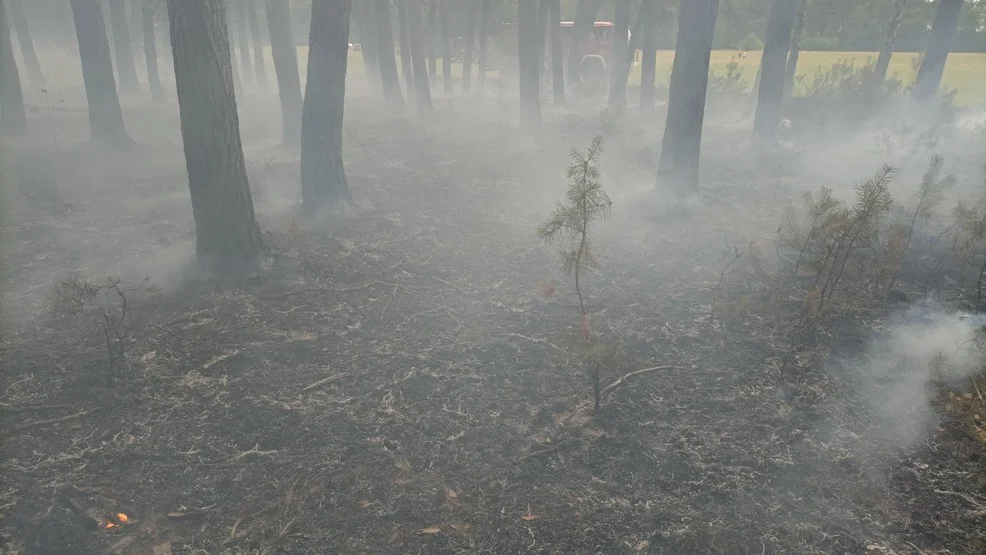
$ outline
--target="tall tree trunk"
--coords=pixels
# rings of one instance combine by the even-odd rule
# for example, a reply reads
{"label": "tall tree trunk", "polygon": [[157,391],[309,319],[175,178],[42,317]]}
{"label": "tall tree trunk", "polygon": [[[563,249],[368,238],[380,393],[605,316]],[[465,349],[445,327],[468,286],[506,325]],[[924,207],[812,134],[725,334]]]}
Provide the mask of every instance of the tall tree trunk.
{"label": "tall tree trunk", "polygon": [[128,94],[139,92],[139,86],[137,78],[134,55],[131,40],[126,7],[124,0],[109,0],[110,21],[114,38],[114,50],[120,82],[121,91]]}
{"label": "tall tree trunk", "polygon": [[803,33],[807,11],[808,4],[808,0],[798,0],[798,8],[795,21],[790,40],[785,73],[785,80],[783,96],[784,99],[790,98],[792,94],[800,51],[800,44]]}
{"label": "tall tree trunk", "polygon": [[450,43],[448,13],[449,9],[447,4],[448,0],[439,0],[440,36],[440,40],[442,63],[442,71],[443,93],[446,96],[452,96],[453,92],[452,70],[451,68],[452,58]]}
{"label": "tall tree trunk", "polygon": [[154,29],[154,17],[156,6],[155,0],[142,0],[140,7],[143,39],[145,57],[149,86],[153,101],[158,102],[165,100],[165,95],[163,87],[160,80]]}
{"label": "tall tree trunk", "polygon": [[898,28],[902,19],[907,0],[895,0],[892,9],[891,16],[885,23],[884,28],[883,39],[877,61],[872,72],[869,77],[868,90],[872,91],[884,81],[893,52],[894,44]]}
{"label": "tall tree trunk", "polygon": [[648,114],[654,112],[655,104],[656,62],[657,46],[657,17],[656,0],[643,0],[639,16],[641,23],[641,47],[642,51],[641,64],[640,106],[643,113]]}
{"label": "tall tree trunk", "polygon": [[518,48],[519,70],[519,85],[521,125],[535,128],[541,124],[540,89],[538,50],[537,45],[538,38],[537,11],[537,0],[518,0]]}
{"label": "tall tree trunk", "polygon": [[471,88],[471,84],[473,57],[473,51],[475,39],[476,0],[467,0],[469,3],[467,10],[467,26],[464,46],[463,59],[462,82],[462,88],[464,92],[469,92]]}
{"label": "tall tree trunk", "polygon": [[578,0],[571,34],[569,39],[568,80],[573,89],[578,86],[581,76],[581,67],[585,42],[591,35],[602,0]]}
{"label": "tall tree trunk", "polygon": [[351,197],[342,160],[342,139],[351,0],[313,0],[312,9],[307,80],[303,107],[302,126],[301,181],[303,205],[308,213],[313,213],[324,207],[349,202]]}
{"label": "tall tree trunk", "polygon": [[359,39],[362,49],[362,57],[366,76],[374,93],[378,94],[382,92],[382,86],[379,59],[379,52],[373,4],[371,0],[357,0],[356,4],[351,7],[352,15],[356,21]]}
{"label": "tall tree trunk", "polygon": [[[233,8],[227,6],[225,10],[226,18],[227,32],[228,42],[231,54],[231,68],[234,84],[234,91],[236,95],[243,95],[243,82],[240,73],[243,58],[236,53],[239,52],[237,41],[237,34],[235,24],[231,19]],[[169,39],[170,41],[170,32],[168,32]],[[155,0],[146,0],[150,2]]]}
{"label": "tall tree trunk", "polygon": [[253,49],[258,89],[263,90],[267,89],[267,81],[264,50],[264,40],[262,31],[257,12],[256,0],[246,0],[244,8],[247,12],[254,47]]}
{"label": "tall tree trunk", "polygon": [[276,78],[277,78],[282,119],[283,145],[291,147],[300,146],[302,97],[296,48],[292,29],[290,0],[266,0],[266,15]]}
{"label": "tall tree trunk", "polygon": [[615,0],[614,24],[610,65],[610,78],[608,103],[610,112],[617,117],[621,117],[626,104],[626,86],[629,62],[628,51],[628,37],[631,7],[630,0]]}
{"label": "tall tree trunk", "polygon": [[386,102],[392,110],[399,111],[403,108],[403,98],[396,63],[392,33],[392,24],[390,8],[390,0],[374,0],[375,12],[375,22],[381,81]]}
{"label": "tall tree trunk", "polygon": [[769,14],[765,36],[760,85],[754,122],[754,134],[759,141],[770,141],[774,139],[780,121],[787,55],[790,42],[791,32],[797,12],[797,4],[791,0],[773,0]]}
{"label": "tall tree trunk", "polygon": [[127,0],[127,9],[129,17],[129,23],[130,35],[133,40],[135,52],[135,62],[137,55],[137,50],[141,50],[143,46],[142,41],[138,41],[138,37],[142,37],[143,30],[142,27],[142,8],[143,0]]}
{"label": "tall tree trunk", "polygon": [[912,91],[913,98],[920,102],[927,102],[935,96],[939,87],[949,52],[953,46],[959,17],[964,0],[939,0],[928,44],[918,71]]}
{"label": "tall tree trunk", "polygon": [[479,27],[477,71],[480,92],[485,88],[486,70],[488,63],[488,52],[487,48],[488,42],[488,25],[491,6],[491,0],[482,0],[479,22]]}
{"label": "tall tree trunk", "polygon": [[426,69],[427,61],[425,46],[424,30],[422,25],[421,0],[406,0],[407,6],[409,35],[411,50],[412,71],[415,84],[415,99],[418,113],[422,115],[432,113],[432,107],[429,77]]}
{"label": "tall tree trunk", "polygon": [[106,30],[101,5],[90,0],[70,0],[77,37],[83,76],[89,112],[90,132],[93,139],[115,145],[126,145],[131,142],[124,121],[117,91]]}
{"label": "tall tree trunk", "polygon": [[406,94],[409,103],[413,97],[414,89],[414,80],[411,57],[410,34],[408,24],[408,9],[406,0],[397,0],[398,6],[398,18],[401,65],[402,74],[404,78]]}
{"label": "tall tree trunk", "polygon": [[239,47],[240,59],[243,80],[244,84],[254,83],[254,67],[251,61],[250,46],[250,39],[248,19],[246,12],[246,6],[242,0],[230,0],[231,6],[235,6],[235,18],[237,33],[237,37],[236,41]]}
{"label": "tall tree trunk", "polygon": [[261,269],[263,254],[262,236],[256,220],[243,154],[233,83],[225,10],[222,0],[167,0],[183,143],[196,233],[196,250],[199,267],[207,273],[226,278],[252,277]]}
{"label": "tall tree trunk", "polygon": [[428,60],[427,61],[428,74],[431,82],[437,82],[437,62],[438,54],[436,46],[438,33],[437,26],[438,0],[430,0],[428,6],[427,27],[426,25],[425,41]]}
{"label": "tall tree trunk", "polygon": [[0,134],[7,135],[16,135],[25,133],[27,129],[27,123],[20,78],[14,55],[10,32],[8,12],[4,1],[0,1]]}
{"label": "tall tree trunk", "polygon": [[10,30],[10,23],[16,33],[29,78],[33,86],[40,88],[45,86],[45,77],[41,69],[34,45],[27,18],[23,8],[22,0],[7,0],[8,10],[8,34]]}
{"label": "tall tree trunk", "polygon": [[679,191],[693,194],[697,193],[700,150],[712,41],[720,0],[681,0],[675,55],[671,72],[667,119],[663,139],[658,172],[659,180],[665,180]]}
{"label": "tall tree trunk", "polygon": [[564,66],[563,53],[563,43],[561,33],[561,13],[560,0],[550,0],[549,10],[550,40],[550,56],[552,67],[552,82],[554,103],[558,105],[563,105],[565,101]]}
{"label": "tall tree trunk", "polygon": [[536,25],[537,29],[536,38],[536,44],[538,60],[540,86],[546,88],[548,83],[547,80],[550,75],[550,68],[546,66],[548,41],[550,29],[549,21],[550,9],[550,0],[537,0],[537,12]]}

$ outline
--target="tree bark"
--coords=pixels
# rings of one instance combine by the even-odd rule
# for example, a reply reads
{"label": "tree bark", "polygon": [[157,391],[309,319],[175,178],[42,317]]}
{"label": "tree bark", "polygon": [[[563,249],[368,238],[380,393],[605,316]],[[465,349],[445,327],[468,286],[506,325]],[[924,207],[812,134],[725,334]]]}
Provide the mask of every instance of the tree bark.
{"label": "tree bark", "polygon": [[437,25],[438,0],[429,0],[427,22],[425,34],[425,40],[426,50],[428,58],[427,63],[428,74],[431,81],[436,83],[437,79],[437,61],[438,55],[436,47]]}
{"label": "tree bark", "polygon": [[641,23],[641,47],[642,51],[641,64],[640,106],[643,113],[648,114],[653,113],[655,105],[656,60],[657,48],[657,13],[655,0],[643,0],[639,16]]}
{"label": "tree bark", "polygon": [[556,105],[565,105],[565,100],[564,67],[563,52],[563,43],[561,33],[561,13],[560,0],[549,0],[550,49],[551,53],[553,98]]}
{"label": "tree bark", "polygon": [[485,88],[486,70],[488,63],[488,53],[487,49],[488,39],[488,25],[491,6],[491,0],[482,0],[479,22],[478,53],[478,58],[477,62],[478,68],[478,85],[481,92]]}
{"label": "tree bark", "polygon": [[902,19],[907,0],[895,0],[892,9],[891,16],[885,24],[884,29],[883,39],[877,61],[872,72],[869,77],[870,81],[868,88],[871,92],[885,80],[886,75],[893,52],[894,43],[898,29]]}
{"label": "tree bark", "polygon": [[953,46],[959,17],[964,0],[939,0],[928,44],[918,71],[912,91],[913,98],[919,102],[927,102],[935,96],[938,90],[949,53]]}
{"label": "tree bark", "polygon": [[521,121],[521,125],[534,128],[541,124],[539,64],[537,43],[538,39],[537,10],[537,0],[518,0],[518,48],[519,70],[519,86]]}
{"label": "tree bark", "polygon": [[300,146],[301,127],[302,97],[296,47],[292,29],[290,0],[266,0],[266,15],[276,78],[277,78],[282,119],[283,145],[290,147]]}
{"label": "tree bark", "polygon": [[362,48],[362,56],[365,74],[375,95],[382,92],[382,86],[378,50],[378,40],[376,29],[373,5],[371,0],[357,0],[356,5],[351,7],[352,15],[356,21],[359,40]]}
{"label": "tree bark", "polygon": [[10,32],[8,12],[4,1],[0,1],[0,132],[4,135],[17,135],[25,133],[27,129],[27,123],[20,78],[14,55]]}
{"label": "tree bark", "polygon": [[411,48],[411,57],[412,69],[415,85],[415,99],[418,113],[422,115],[431,113],[433,108],[431,100],[429,77],[426,67],[427,61],[424,38],[424,31],[422,27],[421,0],[406,0],[407,5],[409,36]]}
{"label": "tree bark", "polygon": [[101,5],[89,0],[70,0],[77,37],[83,76],[88,106],[91,137],[95,140],[116,145],[126,145],[131,142],[124,121],[117,91],[106,30]]}
{"label": "tree bark", "polygon": [[536,37],[536,43],[538,60],[540,87],[546,88],[548,83],[547,80],[550,74],[550,68],[546,66],[548,41],[550,29],[549,21],[550,9],[550,0],[537,0]]}
{"label": "tree bark", "polygon": [[581,76],[581,66],[584,49],[584,44],[591,34],[602,0],[578,0],[573,23],[573,27],[569,42],[568,77],[570,85],[574,88],[578,86]]}
{"label": "tree bark", "polygon": [[126,7],[124,0],[109,0],[108,4],[109,8],[111,25],[114,38],[114,52],[120,81],[119,85],[122,92],[129,94],[139,92],[139,84],[137,78],[134,54],[131,39]]}
{"label": "tree bark", "polygon": [[667,182],[679,191],[693,194],[697,193],[700,150],[712,41],[720,0],[681,0],[676,47],[670,83],[667,120],[663,136],[658,178]]}
{"label": "tree bark", "polygon": [[629,59],[628,54],[628,37],[631,7],[630,0],[615,0],[614,24],[610,66],[610,80],[608,104],[610,112],[617,117],[622,116],[626,103],[626,85],[628,74]]}
{"label": "tree bark", "polygon": [[399,44],[401,61],[401,68],[404,79],[406,93],[408,102],[411,102],[414,92],[414,81],[411,57],[410,36],[408,24],[408,19],[407,4],[406,0],[397,0],[398,8]]}
{"label": "tree bark", "polygon": [[342,139],[351,0],[313,0],[312,9],[307,80],[303,106],[301,164],[301,183],[303,203],[306,212],[312,214],[322,208],[349,202],[351,197],[342,160]]}
{"label": "tree bark", "polygon": [[157,102],[164,101],[166,97],[163,87],[160,80],[154,29],[154,16],[156,7],[154,0],[142,0],[140,7],[145,59],[149,86],[153,101]]}
{"label": "tree bark", "polygon": [[462,88],[464,92],[469,92],[471,88],[472,69],[473,61],[473,51],[475,39],[476,0],[468,0],[469,4],[467,10],[467,26],[464,46],[463,59],[462,82]]}
{"label": "tree bark", "polygon": [[760,85],[757,98],[757,107],[754,120],[754,135],[760,141],[772,141],[776,136],[776,132],[780,121],[788,48],[790,44],[791,32],[797,13],[797,4],[792,0],[773,0],[769,13],[762,57]]}
{"label": "tree bark", "polygon": [[382,87],[387,105],[394,111],[400,111],[404,104],[399,77],[397,71],[392,32],[392,26],[390,0],[374,0],[374,11],[378,54]]}
{"label": "tree bark", "polygon": [[453,92],[453,85],[451,63],[452,63],[449,31],[448,12],[447,0],[439,0],[440,38],[440,42],[442,62],[442,70],[443,94],[446,96],[452,96]]}
{"label": "tree bark", "polygon": [[796,75],[797,66],[800,53],[800,44],[803,33],[807,11],[808,4],[808,0],[798,0],[798,8],[795,21],[790,40],[785,73],[785,80],[783,96],[784,99],[790,98],[793,92],[793,87]]}
{"label": "tree bark", "polygon": [[257,12],[256,0],[245,0],[244,8],[247,12],[253,42],[254,62],[256,69],[256,73],[258,89],[262,90],[266,90],[268,85],[266,71],[264,49],[264,40],[262,31]]}
{"label": "tree bark", "polygon": [[243,155],[233,83],[225,9],[222,0],[167,0],[183,144],[196,232],[196,250],[199,266],[204,272],[223,278],[252,277],[261,269],[263,254],[262,238],[256,219]]}
{"label": "tree bark", "polygon": [[[237,41],[238,39],[234,20],[233,22],[230,18],[233,10],[232,6],[225,9],[226,15],[227,33],[229,46],[231,54],[231,67],[234,83],[234,91],[237,96],[243,94],[243,81],[240,74],[240,68],[244,58],[236,53],[239,52]],[[170,41],[170,32],[168,32],[169,39]]]}
{"label": "tree bark", "polygon": [[129,22],[130,35],[133,41],[135,52],[135,61],[136,63],[137,51],[142,49],[142,42],[138,41],[138,37],[142,37],[142,8],[143,0],[127,0],[127,9],[129,17],[128,24]]}
{"label": "tree bark", "polygon": [[251,61],[249,28],[245,5],[242,0],[230,0],[232,6],[235,6],[235,18],[237,33],[236,41],[239,47],[240,61],[243,80],[244,84],[254,83],[254,68]]}
{"label": "tree bark", "polygon": [[40,65],[34,45],[27,18],[23,8],[22,0],[7,0],[8,18],[8,34],[11,23],[16,33],[29,78],[32,85],[39,88],[44,87],[46,79]]}

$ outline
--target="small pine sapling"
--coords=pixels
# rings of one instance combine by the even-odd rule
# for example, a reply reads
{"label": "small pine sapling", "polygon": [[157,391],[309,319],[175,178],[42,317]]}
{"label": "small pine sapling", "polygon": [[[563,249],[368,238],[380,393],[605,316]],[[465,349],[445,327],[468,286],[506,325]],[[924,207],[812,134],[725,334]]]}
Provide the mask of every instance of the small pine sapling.
{"label": "small pine sapling", "polygon": [[[571,149],[571,162],[567,170],[568,186],[565,203],[559,203],[547,221],[537,229],[537,236],[549,243],[561,240],[569,240],[569,247],[561,250],[563,272],[574,277],[574,284],[580,310],[580,337],[585,347],[590,347],[592,340],[586,298],[582,285],[583,271],[599,265],[592,253],[589,235],[593,224],[609,216],[612,202],[602,187],[597,163],[603,149],[603,138],[597,134],[587,150]],[[600,378],[600,365],[589,360],[589,371],[594,387],[594,410],[598,413],[600,406],[601,389]]]}

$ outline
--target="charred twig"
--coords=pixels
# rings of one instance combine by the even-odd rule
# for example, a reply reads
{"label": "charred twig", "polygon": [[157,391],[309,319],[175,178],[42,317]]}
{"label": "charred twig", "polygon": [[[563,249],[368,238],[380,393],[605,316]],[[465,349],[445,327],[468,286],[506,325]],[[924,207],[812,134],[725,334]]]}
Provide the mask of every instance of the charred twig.
{"label": "charred twig", "polygon": [[0,407],[0,412],[11,414],[27,412],[41,412],[66,409],[71,408],[69,405],[56,404],[54,405],[39,405],[15,407]]}
{"label": "charred twig", "polygon": [[57,424],[78,419],[87,415],[92,411],[88,410],[84,410],[73,414],[61,417],[31,422],[18,426],[12,429],[11,432],[19,432],[28,429],[53,424]]}
{"label": "charred twig", "polygon": [[330,288],[312,288],[295,291],[273,296],[267,296],[257,297],[261,300],[283,300],[298,295],[308,293],[329,293],[333,294],[365,317],[365,314],[360,307],[346,297],[343,293],[364,289],[370,285],[366,286],[341,290]]}
{"label": "charred twig", "polygon": [[341,375],[341,373],[337,373],[333,375],[319,380],[303,388],[301,392],[306,392],[314,389],[326,384]]}
{"label": "charred twig", "polygon": [[249,455],[266,455],[275,453],[279,452],[277,450],[273,450],[263,451],[259,449],[259,444],[257,444],[249,450],[240,453],[232,457],[230,461],[238,460],[244,458]]}
{"label": "charred twig", "polygon": [[605,394],[623,384],[629,378],[639,375],[652,372],[671,369],[686,370],[689,368],[679,366],[656,366],[654,367],[646,368],[627,373],[602,389],[601,394]]}

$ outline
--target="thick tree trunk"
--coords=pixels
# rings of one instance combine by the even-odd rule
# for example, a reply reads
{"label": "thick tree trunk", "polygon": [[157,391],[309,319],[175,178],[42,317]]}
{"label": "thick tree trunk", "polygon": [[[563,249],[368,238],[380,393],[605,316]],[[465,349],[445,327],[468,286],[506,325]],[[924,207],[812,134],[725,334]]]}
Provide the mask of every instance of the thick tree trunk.
{"label": "thick tree trunk", "polygon": [[231,6],[235,6],[235,15],[234,19],[236,23],[237,35],[236,42],[239,47],[240,61],[242,73],[243,81],[245,85],[254,82],[254,67],[251,61],[250,44],[250,39],[248,17],[246,13],[246,6],[242,0],[230,0]]}
{"label": "thick tree trunk", "polygon": [[800,51],[800,44],[803,33],[807,11],[808,4],[808,0],[798,0],[798,8],[794,26],[791,35],[785,73],[785,79],[783,97],[785,99],[790,98],[792,94]]}
{"label": "thick tree trunk", "polygon": [[560,24],[561,20],[561,13],[560,0],[550,0],[549,10],[550,40],[550,56],[552,67],[552,82],[554,103],[558,105],[563,105],[565,101],[564,66],[562,33]]}
{"label": "thick tree trunk", "polygon": [[550,29],[549,21],[550,9],[550,0],[537,0],[537,12],[536,25],[537,29],[536,40],[539,72],[540,86],[546,88],[548,84],[547,80],[550,75],[550,68],[546,66],[548,41]]}
{"label": "thick tree trunk", "polygon": [[126,7],[124,0],[109,0],[108,4],[110,13],[111,26],[114,38],[114,52],[120,81],[119,85],[122,92],[129,94],[139,92],[139,86],[137,78],[134,54],[130,34],[129,22]]}
{"label": "thick tree trunk", "polygon": [[124,121],[117,91],[106,30],[101,6],[89,0],[70,0],[77,37],[85,89],[89,111],[90,132],[93,139],[116,145],[125,145],[131,142]]}
{"label": "thick tree trunk", "polygon": [[473,52],[475,37],[476,3],[479,0],[467,0],[469,3],[467,10],[467,25],[464,45],[462,79],[462,88],[464,92],[469,92],[471,88],[471,83],[473,59]]}
{"label": "thick tree trunk", "polygon": [[657,19],[656,0],[643,0],[639,16],[641,23],[641,47],[642,51],[641,64],[640,106],[643,113],[648,114],[654,112],[655,104],[656,62],[657,46]]}
{"label": "thick tree trunk", "polygon": [[357,0],[356,4],[351,7],[353,17],[356,21],[359,39],[362,49],[362,56],[365,74],[370,84],[374,94],[381,94],[382,86],[379,60],[378,45],[373,4],[371,0]]}
{"label": "thick tree trunk", "polygon": [[382,86],[386,103],[392,110],[399,111],[403,108],[404,103],[396,63],[392,31],[390,0],[374,0],[374,11],[378,53]]}
{"label": "thick tree trunk", "polygon": [[754,120],[754,134],[759,141],[770,141],[774,139],[780,121],[787,56],[791,33],[797,12],[797,4],[792,0],[773,0],[769,13],[762,57],[760,85],[757,98],[757,107]]}
{"label": "thick tree trunk", "polygon": [[963,0],[939,0],[928,44],[918,71],[912,91],[913,98],[920,102],[927,102],[935,96],[939,87],[949,52],[953,46],[959,17],[962,8]]}
{"label": "thick tree trunk", "polygon": [[0,1],[0,134],[7,135],[16,135],[25,133],[27,129],[27,124],[20,78],[14,55],[10,32],[8,12],[6,2]]}
{"label": "thick tree trunk", "polygon": [[631,9],[630,0],[615,0],[614,25],[610,65],[610,78],[608,103],[610,112],[617,117],[621,116],[626,104],[626,85],[628,74],[629,58],[628,51],[628,35]]}
{"label": "thick tree trunk", "polygon": [[679,191],[692,194],[697,193],[700,150],[712,41],[720,0],[681,0],[676,47],[670,83],[667,120],[664,133],[658,173],[659,179],[667,182]]}
{"label": "thick tree trunk", "polygon": [[868,90],[872,91],[884,81],[893,52],[894,43],[898,29],[902,19],[907,0],[895,0],[892,9],[891,16],[885,24],[882,45],[876,63],[872,72],[869,77]]}
{"label": "thick tree trunk", "polygon": [[452,96],[453,92],[453,88],[452,71],[451,67],[452,59],[449,30],[448,0],[439,0],[440,38],[440,42],[442,62],[442,71],[443,93],[446,96]]}
{"label": "thick tree trunk", "polygon": [[351,6],[351,0],[312,0],[312,10],[308,69],[302,121],[301,179],[303,203],[306,212],[313,213],[322,208],[348,202],[351,198],[342,159],[342,140],[346,73],[348,56],[349,23]]}
{"label": "thick tree trunk", "polygon": [[[237,34],[235,24],[230,18],[234,8],[226,6],[226,18],[228,42],[231,54],[231,67],[234,83],[234,90],[237,96],[243,94],[243,81],[240,74],[240,69],[243,59],[237,52],[239,52],[237,41]],[[170,40],[170,31],[168,34]]]}
{"label": "thick tree trunk", "polygon": [[482,0],[479,22],[478,53],[477,68],[478,76],[478,81],[480,92],[485,88],[486,70],[488,63],[488,52],[487,48],[488,42],[488,25],[491,6],[491,0]]}
{"label": "thick tree trunk", "polygon": [[433,109],[431,99],[429,77],[426,69],[427,61],[425,46],[424,31],[422,24],[421,0],[406,0],[407,6],[409,35],[411,50],[412,71],[415,84],[415,99],[418,113],[422,115],[431,113]]}
{"label": "thick tree trunk", "polygon": [[266,0],[266,15],[276,78],[277,78],[282,119],[283,145],[291,147],[300,146],[302,97],[296,48],[292,29],[290,0]]}
{"label": "thick tree trunk", "polygon": [[256,0],[245,0],[244,8],[247,12],[253,44],[254,62],[256,70],[258,89],[263,90],[267,89],[267,80],[264,49],[264,40],[262,30],[257,12]]}
{"label": "thick tree trunk", "polygon": [[409,103],[411,102],[414,92],[414,81],[411,57],[410,35],[409,31],[408,22],[407,4],[406,0],[397,0],[398,4],[398,18],[401,65],[402,74],[404,79],[406,94]]}
{"label": "thick tree trunk", "polygon": [[222,0],[167,0],[183,143],[196,232],[196,252],[200,268],[210,274],[226,278],[252,277],[260,270],[263,259],[262,237],[256,219],[243,155],[233,83],[225,10]]}
{"label": "thick tree trunk", "polygon": [[8,34],[11,26],[16,33],[29,78],[32,85],[39,88],[44,87],[45,83],[45,77],[41,69],[34,45],[27,18],[22,5],[22,0],[7,0],[8,18]]}
{"label": "thick tree trunk", "polygon": [[166,97],[163,87],[160,80],[154,29],[155,0],[142,0],[140,7],[143,39],[145,58],[149,86],[153,101],[157,102],[164,101]]}
{"label": "thick tree trunk", "polygon": [[438,54],[436,46],[437,40],[437,26],[438,0],[430,0],[428,6],[428,12],[426,29],[425,34],[425,41],[427,56],[427,62],[428,76],[432,82],[437,82],[437,62]]}
{"label": "thick tree trunk", "polygon": [[518,0],[518,44],[520,113],[521,125],[529,127],[536,127],[541,124],[539,64],[538,58],[537,37],[538,32],[537,17],[537,0]]}
{"label": "thick tree trunk", "polygon": [[571,34],[569,39],[568,80],[573,89],[578,86],[581,76],[581,67],[584,50],[584,44],[591,34],[602,0],[578,0]]}

